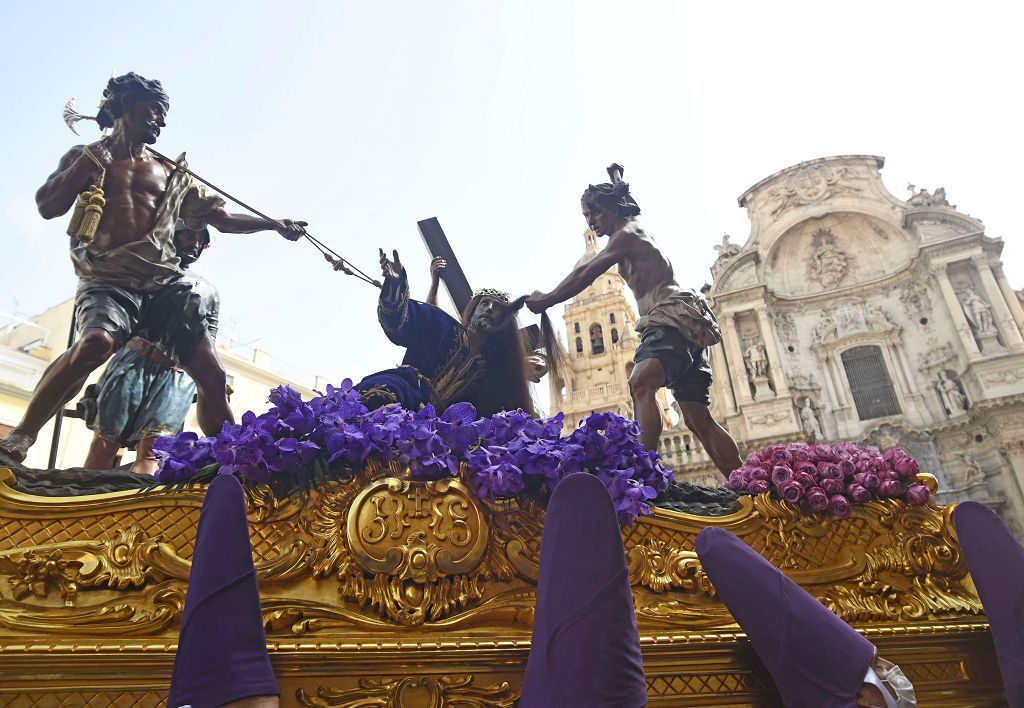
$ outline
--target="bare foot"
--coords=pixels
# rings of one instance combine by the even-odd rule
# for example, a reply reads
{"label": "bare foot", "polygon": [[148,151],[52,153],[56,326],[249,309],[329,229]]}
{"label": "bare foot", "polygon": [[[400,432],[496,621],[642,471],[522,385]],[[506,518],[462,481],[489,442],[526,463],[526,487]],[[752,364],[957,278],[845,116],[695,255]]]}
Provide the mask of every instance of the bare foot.
{"label": "bare foot", "polygon": [[10,432],[7,437],[0,441],[0,452],[19,463],[23,462],[27,455],[28,450],[35,442],[34,438],[24,433],[19,432],[15,429]]}
{"label": "bare foot", "polygon": [[130,469],[131,472],[141,474],[154,475],[159,467],[159,462],[156,457],[148,457],[141,459],[137,459],[132,465]]}

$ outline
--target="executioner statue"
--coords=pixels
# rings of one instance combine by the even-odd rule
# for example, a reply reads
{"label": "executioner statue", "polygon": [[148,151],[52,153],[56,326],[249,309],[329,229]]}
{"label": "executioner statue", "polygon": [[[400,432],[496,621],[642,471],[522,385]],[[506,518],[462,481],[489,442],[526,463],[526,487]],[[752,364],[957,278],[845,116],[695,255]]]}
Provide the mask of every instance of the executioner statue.
{"label": "executioner statue", "polygon": [[672,264],[654,241],[637,222],[640,209],[622,178],[623,167],[614,164],[607,169],[612,182],[588,186],[582,197],[582,214],[597,237],[609,237],[608,244],[597,255],[574,268],[555,289],[547,293],[536,291],[525,301],[530,310],[539,313],[580,293],[611,267],[615,265],[635,296],[641,317],[636,326],[642,340],[634,356],[635,364],[628,381],[643,446],[656,451],[663,424],[655,393],[663,387],[669,386],[680,407],[685,424],[698,437],[716,466],[726,476],[742,464],[736,443],[709,413],[711,370],[707,349],[721,340],[718,323],[704,298],[694,290],[681,288],[675,279]]}
{"label": "executioner statue", "polygon": [[[481,417],[507,410],[521,409],[536,416],[528,384],[537,374],[519,330],[516,314],[523,305],[526,297],[513,301],[508,294],[494,289],[481,289],[474,293],[458,321],[434,305],[410,299],[408,276],[396,250],[390,260],[381,249],[380,262],[384,279],[378,302],[378,319],[386,335],[394,343],[407,349],[402,366],[371,374],[355,385],[364,403],[371,409],[395,402],[412,411],[430,402],[439,412],[456,402],[471,402]],[[550,362],[556,354],[553,331],[545,326],[543,333],[544,346]]]}
{"label": "executioner statue", "polygon": [[224,200],[207,193],[188,171],[183,155],[174,162],[146,147],[157,141],[169,110],[169,99],[159,82],[130,73],[109,80],[95,122],[110,133],[97,142],[71,148],[35,196],[40,215],[51,220],[75,208],[69,229],[72,239],[71,256],[79,282],[75,304],[78,338],[74,345],[46,368],[21,421],[0,444],[0,451],[17,461],[23,460],[42,426],[80,390],[88,376],[130,340],[139,325],[152,311],[179,312],[160,337],[197,386],[199,423],[206,435],[216,434],[232,416],[226,396],[226,376],[209,335],[201,297],[184,276],[172,237],[179,217],[193,230],[208,224],[224,233],[250,233],[274,229],[289,241],[305,236],[305,222],[264,218],[227,212]]}

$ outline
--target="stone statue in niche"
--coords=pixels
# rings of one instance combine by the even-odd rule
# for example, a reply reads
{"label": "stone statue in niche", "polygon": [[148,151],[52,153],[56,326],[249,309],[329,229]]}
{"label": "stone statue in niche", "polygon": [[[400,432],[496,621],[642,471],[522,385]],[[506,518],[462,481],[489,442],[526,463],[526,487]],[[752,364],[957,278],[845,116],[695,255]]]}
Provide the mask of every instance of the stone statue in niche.
{"label": "stone statue in niche", "polygon": [[954,417],[963,413],[970,406],[957,375],[949,370],[940,370],[936,376],[935,384],[939,397],[948,417]]}
{"label": "stone statue in niche", "polygon": [[975,333],[979,335],[996,333],[995,326],[990,304],[971,288],[967,288],[961,295],[961,303],[970,325]]}
{"label": "stone statue in niche", "polygon": [[816,413],[812,405],[810,397],[805,397],[803,407],[799,410],[801,425],[805,434],[812,435],[815,441],[820,441],[824,438],[821,426]]}
{"label": "stone statue in niche", "polygon": [[728,233],[724,233],[722,239],[721,244],[713,247],[718,254],[717,259],[719,261],[731,258],[738,254],[741,250],[739,246],[730,242],[731,237]]}
{"label": "stone statue in niche", "polygon": [[764,346],[761,342],[753,342],[748,347],[744,355],[747,372],[752,382],[756,379],[768,377],[768,363],[767,352]]}
{"label": "stone statue in niche", "polygon": [[828,229],[821,229],[813,235],[813,251],[807,265],[807,277],[826,288],[832,288],[840,283],[849,269],[849,255],[839,248],[836,242],[836,238]]}

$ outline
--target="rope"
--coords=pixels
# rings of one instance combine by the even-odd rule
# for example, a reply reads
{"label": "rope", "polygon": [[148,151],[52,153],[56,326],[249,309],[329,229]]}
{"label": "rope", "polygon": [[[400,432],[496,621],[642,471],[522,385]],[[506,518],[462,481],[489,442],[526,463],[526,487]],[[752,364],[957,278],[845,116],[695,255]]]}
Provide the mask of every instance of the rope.
{"label": "rope", "polygon": [[[379,288],[381,287],[380,281],[372,278],[345,258],[307,232],[304,236],[325,258],[333,267],[335,271],[339,271]],[[164,155],[151,147],[146,145],[146,149],[157,157],[173,165],[216,192],[259,217],[271,222],[281,228],[287,228],[284,223],[265,214],[201,177],[186,167]]]}

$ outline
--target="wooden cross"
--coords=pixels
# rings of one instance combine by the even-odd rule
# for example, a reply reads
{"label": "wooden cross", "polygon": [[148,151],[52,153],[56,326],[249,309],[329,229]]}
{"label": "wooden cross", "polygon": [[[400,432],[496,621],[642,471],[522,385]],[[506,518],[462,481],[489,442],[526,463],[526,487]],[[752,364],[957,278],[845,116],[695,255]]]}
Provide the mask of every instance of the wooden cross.
{"label": "wooden cross", "polygon": [[[442,258],[448,264],[441,274],[441,278],[460,316],[472,298],[473,290],[437,218],[433,217],[416,222],[424,242],[432,258]],[[521,329],[521,334],[525,337],[530,351],[536,350],[540,342],[540,332],[537,325],[530,325]]]}

